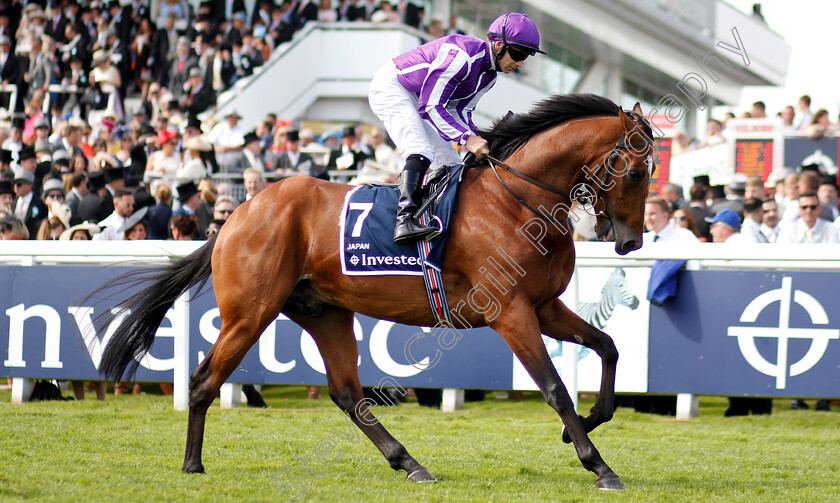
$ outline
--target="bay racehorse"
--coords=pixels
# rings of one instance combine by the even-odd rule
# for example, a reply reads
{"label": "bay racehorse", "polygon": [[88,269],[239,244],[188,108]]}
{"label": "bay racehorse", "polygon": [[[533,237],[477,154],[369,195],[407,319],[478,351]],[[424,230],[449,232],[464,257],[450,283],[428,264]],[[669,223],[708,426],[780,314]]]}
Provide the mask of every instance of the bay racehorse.
{"label": "bay racehorse", "polygon": [[[521,274],[504,285],[504,305],[492,315],[467,308],[459,310],[455,328],[490,326],[504,339],[564,422],[563,441],[572,441],[583,466],[597,475],[596,485],[603,489],[623,489],[623,483],[604,461],[586,433],[612,418],[617,351],[610,337],[579,318],[558,299],[573,275],[575,257],[567,210],[574,199],[597,210],[596,233],[603,239],[614,239],[616,253],[623,255],[642,246],[644,206],[652,173],[652,133],[638,106],[626,113],[610,100],[592,95],[559,95],[539,102],[531,112],[506,117],[480,134],[488,140],[492,161],[479,161],[464,173],[443,262],[442,278],[450,305],[463,305],[474,288],[487,276],[482,261],[502,246]],[[150,347],[165,313],[185,290],[208,279],[211,273],[222,324],[217,341],[190,377],[189,419],[183,472],[204,472],[201,457],[206,412],[224,383],[265,329],[281,312],[312,335],[324,360],[330,397],[382,453],[393,469],[407,471],[407,479],[418,482],[437,480],[375,418],[364,402],[356,365],[358,352],[353,330],[354,312],[407,325],[431,326],[435,324],[421,276],[376,277],[342,275],[339,259],[339,215],[349,186],[305,177],[291,177],[274,184],[239,207],[217,236],[189,256],[148,272],[141,281],[145,288],[118,306],[130,311],[112,337],[104,352],[100,373],[118,380]],[[598,398],[587,417],[579,416],[547,353],[541,333],[558,340],[577,342],[595,351],[602,358],[602,381]]]}

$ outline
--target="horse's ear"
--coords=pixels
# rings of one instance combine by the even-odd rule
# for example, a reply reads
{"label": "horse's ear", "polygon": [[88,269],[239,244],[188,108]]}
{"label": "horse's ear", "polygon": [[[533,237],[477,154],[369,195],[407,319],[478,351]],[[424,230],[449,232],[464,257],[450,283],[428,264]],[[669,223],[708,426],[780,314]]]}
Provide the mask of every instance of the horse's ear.
{"label": "horse's ear", "polygon": [[644,116],[642,109],[639,102],[636,102],[632,110],[634,112],[642,116]]}
{"label": "horse's ear", "polygon": [[623,126],[625,132],[629,132],[633,129],[634,125],[633,121],[626,115],[623,109],[619,108],[619,118]]}

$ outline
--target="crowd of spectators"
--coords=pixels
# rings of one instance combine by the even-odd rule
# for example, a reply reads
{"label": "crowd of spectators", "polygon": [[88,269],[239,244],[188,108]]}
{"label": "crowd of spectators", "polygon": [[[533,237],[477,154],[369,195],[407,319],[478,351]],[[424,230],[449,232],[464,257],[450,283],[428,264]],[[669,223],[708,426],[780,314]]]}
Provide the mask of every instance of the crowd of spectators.
{"label": "crowd of spectators", "polygon": [[[812,138],[817,138],[840,135],[840,115],[837,122],[832,122],[828,111],[824,108],[819,108],[814,112],[811,108],[811,99],[809,95],[802,95],[798,100],[796,106],[788,105],[774,115],[780,122],[781,133],[786,136],[802,136]],[[676,129],[672,135],[672,154],[677,154],[699,148],[720,144],[725,141],[724,135],[730,120],[737,117],[733,112],[728,112],[720,119],[712,118],[707,121],[703,139],[690,138],[683,129]],[[752,104],[751,110],[740,113],[737,119],[768,119],[765,102],[758,101]]]}
{"label": "crowd of spectators", "polygon": [[[410,2],[397,3],[362,1],[287,2],[258,1],[250,14],[235,2],[201,2],[196,13],[186,1],[162,0],[152,11],[147,2],[83,2],[60,0],[45,6],[35,2],[5,4],[0,10],[0,71],[3,85],[16,84],[18,103],[10,103],[11,93],[1,93],[9,126],[0,128],[0,237],[12,239],[203,239],[215,231],[231,213],[213,214],[216,199],[239,205],[281,177],[303,175],[361,183],[375,179],[392,181],[402,162],[380,129],[351,125],[317,143],[313,132],[269,113],[252,131],[244,130],[236,110],[218,118],[200,114],[214,109],[216,96],[265,61],[275,46],[286,41],[308,21],[401,21],[422,28],[424,11]],[[71,85],[67,94],[49,85]],[[349,175],[334,177],[335,170],[345,170]],[[130,110],[124,106],[128,101],[139,104]]]}

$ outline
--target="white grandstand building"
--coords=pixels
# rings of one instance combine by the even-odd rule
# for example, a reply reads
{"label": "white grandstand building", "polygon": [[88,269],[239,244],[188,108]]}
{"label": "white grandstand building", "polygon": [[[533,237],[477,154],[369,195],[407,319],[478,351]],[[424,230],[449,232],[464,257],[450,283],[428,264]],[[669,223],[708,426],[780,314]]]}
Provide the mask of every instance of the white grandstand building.
{"label": "white grandstand building", "polygon": [[[552,93],[591,92],[606,96],[626,107],[639,100],[647,114],[653,108],[669,116],[691,135],[701,132],[711,106],[738,103],[744,85],[783,85],[792,48],[760,19],[748,16],[720,0],[534,0],[521,1],[439,0],[426,2],[427,19],[457,17],[459,30],[482,38],[489,23],[502,12],[525,11],[538,25],[547,55],[530,58],[520,73],[501,77],[492,91],[482,100],[476,112],[476,122],[482,127],[509,111],[527,111],[534,102]],[[279,47],[252,78],[242,80],[218,99],[218,112],[236,109],[250,128],[269,111],[289,120],[307,121],[379,123],[366,102],[369,80],[386,60],[425,41],[425,34],[400,24],[354,23],[309,24],[290,42]]]}

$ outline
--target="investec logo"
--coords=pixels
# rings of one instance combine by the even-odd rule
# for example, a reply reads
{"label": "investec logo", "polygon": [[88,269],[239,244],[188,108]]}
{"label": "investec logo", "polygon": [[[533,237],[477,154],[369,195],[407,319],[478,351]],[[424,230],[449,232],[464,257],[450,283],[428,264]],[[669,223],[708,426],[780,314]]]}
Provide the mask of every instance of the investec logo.
{"label": "investec logo", "polygon": [[[776,389],[785,389],[789,367],[791,377],[805,373],[820,361],[826,350],[830,340],[840,338],[840,330],[825,328],[790,328],[791,302],[798,304],[807,312],[813,325],[828,325],[829,320],[824,308],[816,298],[801,290],[792,291],[792,277],[782,277],[782,288],[763,293],[749,303],[740,317],[740,323],[755,323],[760,313],[767,307],[776,302],[780,303],[778,327],[728,326],[728,335],[737,337],[739,348],[746,361],[756,370],[766,375],[776,378]],[[805,356],[797,362],[788,366],[788,342],[790,338],[799,339],[811,339],[811,344]],[[755,337],[769,337],[778,339],[776,363],[768,362],[758,351],[755,342]]]}
{"label": "investec logo", "polygon": [[357,255],[352,255],[349,261],[354,266],[368,267],[385,266],[413,266],[420,265],[420,260],[418,257],[402,255],[396,256],[368,255],[363,253],[361,256]]}

